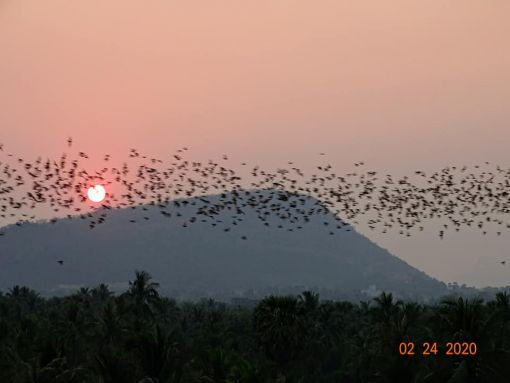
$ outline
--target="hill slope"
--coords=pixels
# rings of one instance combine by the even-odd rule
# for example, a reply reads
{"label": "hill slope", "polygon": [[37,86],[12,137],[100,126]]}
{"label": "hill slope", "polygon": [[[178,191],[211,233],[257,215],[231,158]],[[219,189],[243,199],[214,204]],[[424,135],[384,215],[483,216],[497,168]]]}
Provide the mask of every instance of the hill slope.
{"label": "hill slope", "polygon": [[[319,288],[349,292],[359,292],[370,287],[415,296],[430,296],[443,293],[445,286],[392,255],[355,231],[336,231],[332,236],[323,222],[328,222],[332,226],[337,223],[333,214],[315,216],[300,230],[277,229],[275,218],[269,227],[264,226],[253,211],[245,213],[243,222],[233,225],[226,223],[232,221],[230,213],[220,213],[222,223],[213,228],[210,222],[199,222],[184,228],[182,222],[194,211],[190,204],[198,199],[188,199],[189,204],[180,208],[181,217],[166,218],[154,207],[110,211],[106,222],[91,230],[85,222],[79,219],[63,219],[54,223],[32,223],[4,228],[5,235],[0,238],[0,290],[18,283],[43,291],[55,291],[71,285],[93,285],[103,282],[124,287],[136,269],[149,271],[160,283],[163,291],[185,297],[210,295],[226,296],[250,289],[261,290],[279,287]],[[63,260],[65,264],[59,265],[56,260]],[[223,231],[226,226],[232,228],[227,232]],[[309,199],[310,204],[317,201]]]}

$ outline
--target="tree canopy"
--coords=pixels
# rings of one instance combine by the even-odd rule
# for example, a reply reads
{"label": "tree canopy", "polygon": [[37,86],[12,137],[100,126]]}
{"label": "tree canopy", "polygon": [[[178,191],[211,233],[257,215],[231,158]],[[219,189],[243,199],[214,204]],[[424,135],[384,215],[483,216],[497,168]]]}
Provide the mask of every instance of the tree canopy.
{"label": "tree canopy", "polygon": [[[94,288],[82,288],[67,297],[43,298],[26,286],[15,286],[0,295],[0,381],[14,383],[166,383],[211,382],[238,383],[301,382],[392,382],[510,382],[510,297],[505,293],[499,293],[494,300],[486,302],[479,299],[451,298],[433,305],[399,301],[390,293],[384,293],[369,302],[354,303],[321,300],[317,294],[307,291],[298,296],[268,296],[252,307],[207,300],[196,302],[177,302],[158,293],[158,285],[147,272],[137,271],[126,292],[115,296],[104,283]],[[448,355],[449,343],[476,344],[476,352],[469,355]],[[401,355],[402,347],[413,343],[415,355]],[[428,356],[423,355],[424,343],[435,344]]]}

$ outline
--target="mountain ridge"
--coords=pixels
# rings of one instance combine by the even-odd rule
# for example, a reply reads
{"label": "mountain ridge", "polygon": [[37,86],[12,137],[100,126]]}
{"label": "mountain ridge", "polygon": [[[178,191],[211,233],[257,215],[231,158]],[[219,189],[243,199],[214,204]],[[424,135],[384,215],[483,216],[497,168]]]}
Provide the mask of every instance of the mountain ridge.
{"label": "mountain ridge", "polygon": [[[180,199],[179,208],[171,202],[166,212],[173,217],[162,215],[157,206],[142,205],[134,209],[126,208],[111,210],[105,222],[91,230],[84,220],[63,218],[53,222],[24,223],[21,227],[11,226],[2,229],[5,234],[0,240],[0,290],[16,284],[24,284],[42,291],[55,293],[67,286],[93,285],[103,282],[121,286],[126,284],[136,269],[149,271],[160,283],[163,291],[184,297],[241,295],[246,291],[270,291],[295,287],[357,292],[374,290],[388,290],[400,295],[423,296],[436,296],[446,292],[446,286],[391,254],[348,226],[333,232],[328,228],[342,221],[330,212],[313,215],[298,229],[284,219],[268,216],[263,223],[257,212],[245,207],[241,218],[232,218],[235,214],[228,210],[219,212],[214,220],[198,218],[192,225],[189,220],[195,213],[202,197]],[[315,206],[320,202],[313,197],[306,197],[306,207]],[[91,215],[94,219],[104,212],[102,208]],[[210,201],[218,200],[221,196],[206,196]],[[57,260],[64,260],[64,265],[58,265]]]}

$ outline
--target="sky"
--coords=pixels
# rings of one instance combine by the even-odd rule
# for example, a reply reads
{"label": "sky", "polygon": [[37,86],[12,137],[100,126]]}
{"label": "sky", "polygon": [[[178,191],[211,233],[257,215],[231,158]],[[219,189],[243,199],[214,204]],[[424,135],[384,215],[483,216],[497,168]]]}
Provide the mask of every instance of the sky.
{"label": "sky", "polygon": [[[417,169],[434,170],[445,166],[491,161],[508,167],[510,100],[510,2],[503,0],[424,1],[408,0],[320,0],[316,1],[282,0],[225,1],[165,0],[136,1],[130,0],[0,0],[0,142],[19,156],[60,155],[71,135],[77,146],[92,155],[124,155],[131,146],[160,157],[180,147],[189,145],[196,160],[220,157],[224,153],[237,160],[270,167],[283,166],[289,159],[305,166],[318,162],[318,152],[323,152],[339,173],[352,171],[352,163],[363,160],[369,167],[392,174],[406,174]],[[498,260],[509,258],[510,233],[483,237],[478,231],[452,235],[441,242],[433,231],[407,238],[366,233],[371,239],[414,266],[439,279],[479,286],[510,284],[510,269],[501,266]]]}

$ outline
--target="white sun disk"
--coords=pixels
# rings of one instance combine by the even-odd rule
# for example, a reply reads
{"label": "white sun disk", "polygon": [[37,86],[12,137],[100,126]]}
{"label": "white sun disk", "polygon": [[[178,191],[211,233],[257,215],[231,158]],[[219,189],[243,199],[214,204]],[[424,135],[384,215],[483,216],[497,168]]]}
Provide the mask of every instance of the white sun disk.
{"label": "white sun disk", "polygon": [[89,188],[87,193],[88,197],[92,202],[96,202],[97,203],[103,201],[106,195],[106,191],[104,187],[101,185],[96,185],[94,186]]}

